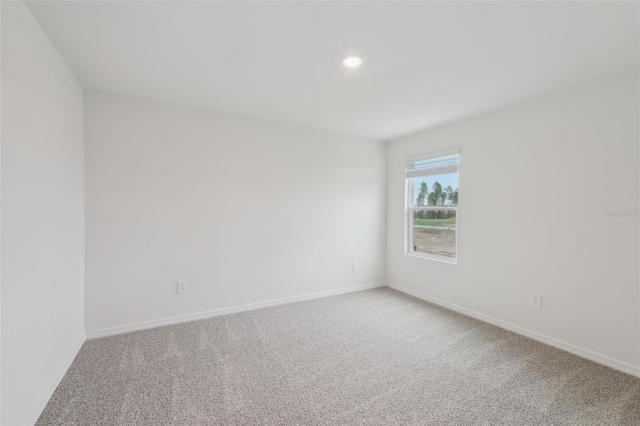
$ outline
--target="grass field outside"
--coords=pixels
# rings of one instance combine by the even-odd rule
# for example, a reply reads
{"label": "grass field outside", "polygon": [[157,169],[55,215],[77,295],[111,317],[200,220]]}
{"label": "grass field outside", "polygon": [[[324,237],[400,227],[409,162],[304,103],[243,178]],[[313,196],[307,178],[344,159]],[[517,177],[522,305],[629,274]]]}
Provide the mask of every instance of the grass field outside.
{"label": "grass field outside", "polygon": [[414,218],[414,225],[421,226],[439,226],[453,228],[456,226],[456,217],[449,217],[451,218],[436,219],[438,218],[432,219],[426,219]]}

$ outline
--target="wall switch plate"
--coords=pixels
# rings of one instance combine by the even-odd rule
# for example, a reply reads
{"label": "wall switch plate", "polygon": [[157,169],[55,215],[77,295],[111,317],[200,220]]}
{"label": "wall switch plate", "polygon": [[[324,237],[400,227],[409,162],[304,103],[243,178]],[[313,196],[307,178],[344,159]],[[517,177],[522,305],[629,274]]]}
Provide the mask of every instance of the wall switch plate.
{"label": "wall switch plate", "polygon": [[530,296],[529,302],[530,306],[534,308],[539,309],[541,308],[541,297],[539,294],[533,293]]}
{"label": "wall switch plate", "polygon": [[188,293],[188,281],[186,280],[179,280],[177,284],[177,293],[180,294],[184,294]]}
{"label": "wall switch plate", "polygon": [[354,260],[352,263],[352,271],[358,271],[358,265]]}

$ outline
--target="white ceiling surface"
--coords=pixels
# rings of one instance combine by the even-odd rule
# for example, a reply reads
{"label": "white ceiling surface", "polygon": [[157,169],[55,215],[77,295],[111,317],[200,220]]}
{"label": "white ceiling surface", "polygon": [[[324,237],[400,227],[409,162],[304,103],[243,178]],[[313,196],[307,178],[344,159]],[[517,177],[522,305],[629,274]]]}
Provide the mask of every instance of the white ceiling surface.
{"label": "white ceiling surface", "polygon": [[[27,2],[30,9],[86,88],[324,129],[385,140],[517,102],[569,85],[621,72],[637,72],[639,61],[639,3],[581,2],[409,2],[99,2],[95,1],[65,2]],[[365,62],[358,70],[348,70],[340,64],[349,55],[361,56]]]}

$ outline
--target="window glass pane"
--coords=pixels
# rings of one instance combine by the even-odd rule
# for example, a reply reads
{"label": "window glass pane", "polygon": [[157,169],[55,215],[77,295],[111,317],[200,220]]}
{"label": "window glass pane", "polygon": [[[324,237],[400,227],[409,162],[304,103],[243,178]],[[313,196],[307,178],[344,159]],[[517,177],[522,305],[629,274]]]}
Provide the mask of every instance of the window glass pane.
{"label": "window glass pane", "polygon": [[412,213],[412,232],[413,252],[423,253],[453,258],[456,258],[456,221],[457,219],[455,210],[419,210]]}
{"label": "window glass pane", "polygon": [[413,193],[412,206],[443,205],[452,205],[454,206],[458,204],[458,173],[419,177],[413,178]]}

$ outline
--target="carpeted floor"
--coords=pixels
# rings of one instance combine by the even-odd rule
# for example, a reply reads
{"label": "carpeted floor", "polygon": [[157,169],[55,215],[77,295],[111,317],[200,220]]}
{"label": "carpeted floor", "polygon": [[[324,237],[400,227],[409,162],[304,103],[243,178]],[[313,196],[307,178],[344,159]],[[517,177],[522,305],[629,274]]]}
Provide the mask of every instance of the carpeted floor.
{"label": "carpeted floor", "polygon": [[506,331],[385,288],[371,290],[87,341],[36,425],[453,425],[640,425],[640,380]]}

